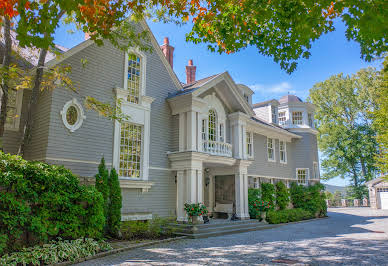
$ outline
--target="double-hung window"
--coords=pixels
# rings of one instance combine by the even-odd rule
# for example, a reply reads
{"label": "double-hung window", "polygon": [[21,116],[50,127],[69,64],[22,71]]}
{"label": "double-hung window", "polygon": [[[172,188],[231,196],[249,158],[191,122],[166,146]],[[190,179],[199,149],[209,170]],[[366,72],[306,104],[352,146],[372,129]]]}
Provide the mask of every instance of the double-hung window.
{"label": "double-hung window", "polygon": [[287,163],[287,158],[286,147],[286,143],[287,142],[279,140],[281,141],[279,141],[279,145],[280,161],[282,163]]}
{"label": "double-hung window", "polygon": [[308,121],[309,127],[313,128],[313,115],[310,113],[308,113]]}
{"label": "double-hung window", "polygon": [[314,174],[314,179],[319,179],[319,169],[318,164],[319,163],[315,162],[313,164],[314,168],[313,166]]}
{"label": "double-hung window", "polygon": [[120,149],[119,172],[119,176],[126,178],[141,178],[141,166],[142,144],[142,126],[137,125],[126,122],[121,122],[120,143]]}
{"label": "double-hung window", "polygon": [[247,156],[249,157],[253,157],[253,137],[251,132],[246,132],[246,138],[247,152]]}
{"label": "double-hung window", "polygon": [[298,111],[297,112],[293,112],[292,115],[292,123],[295,125],[302,125],[303,123],[303,117],[302,112]]}
{"label": "double-hung window", "polygon": [[275,106],[271,106],[271,111],[272,123],[277,124],[277,107]]}
{"label": "double-hung window", "polygon": [[286,112],[284,111],[280,112],[279,113],[279,118],[278,116],[279,121],[279,125],[285,125],[286,123]]}
{"label": "double-hung window", "polygon": [[275,143],[274,139],[270,138],[267,138],[267,151],[268,161],[275,161],[275,151],[274,153],[275,147]]}
{"label": "double-hung window", "polygon": [[309,169],[307,168],[298,168],[300,169],[296,169],[297,178],[298,184],[305,185],[307,184]]}

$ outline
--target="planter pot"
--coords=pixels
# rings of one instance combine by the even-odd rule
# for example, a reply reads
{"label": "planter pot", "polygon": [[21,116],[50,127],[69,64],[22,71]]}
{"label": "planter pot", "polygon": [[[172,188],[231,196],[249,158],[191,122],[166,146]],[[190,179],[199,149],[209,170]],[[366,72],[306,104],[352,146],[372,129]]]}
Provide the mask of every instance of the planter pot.
{"label": "planter pot", "polygon": [[200,224],[202,221],[199,216],[193,216],[189,218],[191,219],[190,220],[192,224]]}
{"label": "planter pot", "polygon": [[266,222],[266,212],[264,211],[260,213],[261,222]]}

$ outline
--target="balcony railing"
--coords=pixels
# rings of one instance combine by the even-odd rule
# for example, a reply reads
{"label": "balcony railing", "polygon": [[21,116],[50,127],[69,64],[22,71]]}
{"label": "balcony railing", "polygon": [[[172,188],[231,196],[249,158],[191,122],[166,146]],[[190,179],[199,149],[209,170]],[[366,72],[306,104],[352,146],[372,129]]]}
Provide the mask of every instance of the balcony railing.
{"label": "balcony railing", "polygon": [[213,155],[224,156],[228,157],[232,157],[232,145],[228,143],[223,142],[206,140],[203,143],[204,152],[206,152]]}

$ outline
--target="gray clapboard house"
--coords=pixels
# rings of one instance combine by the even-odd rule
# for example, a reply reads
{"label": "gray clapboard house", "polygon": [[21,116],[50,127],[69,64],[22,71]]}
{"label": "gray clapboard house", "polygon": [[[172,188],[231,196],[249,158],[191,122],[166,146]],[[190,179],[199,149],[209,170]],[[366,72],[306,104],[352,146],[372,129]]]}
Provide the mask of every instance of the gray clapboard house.
{"label": "gray clapboard house", "polygon": [[[303,184],[319,182],[319,171],[316,132],[314,128],[314,106],[293,95],[258,103],[252,103],[253,90],[242,84],[236,84],[227,71],[199,80],[194,79],[196,69],[191,59],[186,69],[187,78],[186,83],[180,83],[173,70],[173,48],[166,37],[163,45],[159,46],[151,32],[152,54],[133,48],[124,53],[107,42],[104,46],[98,47],[91,40],[87,40],[69,50],[58,47],[63,53],[59,59],[53,58],[46,65],[63,64],[71,65],[72,71],[70,77],[77,86],[78,92],[72,92],[62,88],[41,92],[31,141],[26,150],[26,159],[63,165],[84,179],[91,179],[96,173],[100,158],[104,156],[109,168],[114,166],[119,172],[123,198],[123,220],[147,220],[154,215],[167,216],[176,216],[178,220],[187,220],[182,205],[187,202],[203,202],[211,213],[228,212],[232,206],[238,218],[249,219],[247,196],[249,187],[257,187],[262,182],[284,182],[288,185],[293,181]],[[25,89],[12,94],[9,105],[10,115],[7,122],[5,138],[5,152],[16,153],[31,90]],[[122,111],[132,117],[129,121],[121,123],[109,120],[85,108],[82,98],[88,94],[102,101],[114,103],[115,99],[123,99]],[[86,68],[82,64],[81,59],[87,59]],[[145,23],[141,23],[142,28],[149,29]]]}

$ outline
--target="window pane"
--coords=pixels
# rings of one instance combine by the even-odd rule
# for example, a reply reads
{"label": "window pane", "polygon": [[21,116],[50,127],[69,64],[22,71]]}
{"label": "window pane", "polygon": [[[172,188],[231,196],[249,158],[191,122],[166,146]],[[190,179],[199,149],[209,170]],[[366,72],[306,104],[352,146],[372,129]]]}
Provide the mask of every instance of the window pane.
{"label": "window pane", "polygon": [[142,133],[142,127],[125,122],[124,121],[121,125],[120,153],[119,175],[123,177],[140,178],[141,163],[140,165],[141,159]]}
{"label": "window pane", "polygon": [[268,159],[274,160],[274,154],[273,139],[269,138],[267,138],[267,149]]}
{"label": "window pane", "polygon": [[128,101],[134,103],[139,103],[140,92],[140,88],[141,68],[140,70],[141,62],[140,57],[132,53],[128,55],[128,91],[129,89]]}
{"label": "window pane", "polygon": [[217,116],[215,111],[214,110],[210,110],[209,113],[209,121],[208,125],[209,129],[209,140],[212,141],[216,141],[217,139],[217,127],[216,125],[217,121]]}
{"label": "window pane", "polygon": [[302,125],[302,112],[293,112],[292,115],[292,120],[294,125]]}
{"label": "window pane", "polygon": [[279,112],[279,125],[285,125],[286,123],[286,112]]}

